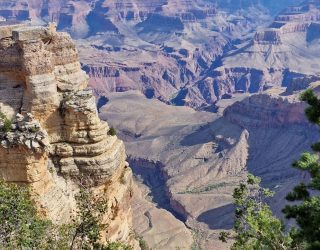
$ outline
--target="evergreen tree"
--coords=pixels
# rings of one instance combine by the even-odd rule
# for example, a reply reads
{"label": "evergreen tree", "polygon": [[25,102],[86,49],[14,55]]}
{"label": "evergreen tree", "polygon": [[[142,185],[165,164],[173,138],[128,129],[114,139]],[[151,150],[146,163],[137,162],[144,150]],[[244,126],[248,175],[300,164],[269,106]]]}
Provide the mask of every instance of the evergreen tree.
{"label": "evergreen tree", "polygon": [[[319,194],[320,188],[320,164],[319,160],[320,142],[319,142],[312,145],[313,153],[304,153],[299,160],[293,163],[293,167],[308,173],[311,178],[309,183],[302,183],[294,188],[292,192],[287,195],[287,200],[294,202],[295,200],[295,205],[287,205],[283,211],[288,219],[295,218],[298,227],[292,230],[292,236],[295,242],[302,244],[303,248],[309,250],[316,249],[320,249],[320,198]],[[320,100],[314,93],[312,90],[307,90],[301,95],[301,100],[306,102],[310,105],[306,110],[306,115],[310,122],[319,126],[320,126]]]}
{"label": "evergreen tree", "polygon": [[268,249],[273,250],[283,250],[290,249],[292,242],[291,237],[284,232],[284,228],[282,222],[273,215],[269,206],[265,203],[265,199],[272,196],[272,192],[259,186],[260,182],[260,178],[254,176],[249,174],[246,183],[241,183],[239,187],[234,190],[233,198],[236,206],[234,230],[234,236],[227,232],[222,232],[219,239],[225,242],[230,238],[234,239],[234,243],[231,248],[233,250],[243,249],[254,250]]}

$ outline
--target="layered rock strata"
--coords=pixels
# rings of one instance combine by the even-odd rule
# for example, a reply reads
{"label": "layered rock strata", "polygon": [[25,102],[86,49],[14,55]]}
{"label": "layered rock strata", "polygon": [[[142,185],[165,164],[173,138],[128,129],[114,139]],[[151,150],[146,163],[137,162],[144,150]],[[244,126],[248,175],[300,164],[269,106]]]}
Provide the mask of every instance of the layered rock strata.
{"label": "layered rock strata", "polygon": [[0,177],[7,181],[30,186],[39,211],[42,215],[60,223],[68,222],[76,209],[74,196],[79,189],[79,184],[85,185],[96,193],[107,197],[109,202],[109,208],[104,221],[109,224],[108,231],[103,233],[107,240],[115,240],[130,241],[131,215],[130,201],[131,197],[131,171],[127,164],[124,145],[116,136],[108,135],[109,128],[107,123],[99,120],[95,99],[91,91],[86,89],[88,78],[81,69],[76,48],[69,35],[65,33],[57,33],[53,24],[48,27],[14,26],[6,26],[0,27],[0,109],[1,113],[0,134],[1,143],[0,150]]}
{"label": "layered rock strata", "polygon": [[245,40],[241,43],[235,44],[234,49],[223,54],[221,60],[215,62],[211,69],[206,72],[204,77],[193,84],[182,89],[178,95],[184,102],[184,104],[197,108],[215,103],[219,100],[238,92],[259,93],[267,89],[276,87],[287,87],[289,92],[297,91],[305,89],[309,87],[311,83],[320,79],[319,65],[318,61],[319,55],[319,41],[320,5],[319,1],[308,0],[294,6],[290,7],[281,12],[268,27],[259,29],[251,40]]}

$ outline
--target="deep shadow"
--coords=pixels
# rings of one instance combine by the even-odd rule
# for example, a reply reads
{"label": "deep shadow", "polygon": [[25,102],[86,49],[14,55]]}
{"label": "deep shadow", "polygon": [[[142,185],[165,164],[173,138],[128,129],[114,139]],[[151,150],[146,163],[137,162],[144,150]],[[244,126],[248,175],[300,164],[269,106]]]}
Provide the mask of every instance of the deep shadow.
{"label": "deep shadow", "polygon": [[234,212],[235,208],[233,204],[229,204],[224,206],[223,206],[210,210],[207,211],[201,214],[197,217],[197,221],[202,222],[208,225],[208,227],[212,230],[219,230],[217,229],[229,230],[233,228],[234,220]]}
{"label": "deep shadow", "polygon": [[191,146],[205,144],[214,141],[215,137],[214,136],[214,131],[218,130],[218,128],[223,127],[226,122],[226,120],[222,117],[221,117],[211,122],[206,124],[200,125],[198,129],[194,132],[193,133],[186,136],[180,141],[180,145],[183,146]]}
{"label": "deep shadow", "polygon": [[169,192],[166,186],[166,179],[165,175],[163,171],[164,165],[158,161],[156,162],[145,159],[137,158],[139,159],[134,159],[129,156],[127,160],[129,163],[135,177],[142,179],[143,184],[150,188],[150,195],[153,201],[158,208],[164,209],[168,211],[180,221],[185,222],[187,218],[183,215],[175,211],[171,206],[170,201]]}
{"label": "deep shadow", "polygon": [[109,102],[109,99],[107,97],[103,96],[101,96],[98,100],[97,105],[97,109],[100,114],[100,109]]}

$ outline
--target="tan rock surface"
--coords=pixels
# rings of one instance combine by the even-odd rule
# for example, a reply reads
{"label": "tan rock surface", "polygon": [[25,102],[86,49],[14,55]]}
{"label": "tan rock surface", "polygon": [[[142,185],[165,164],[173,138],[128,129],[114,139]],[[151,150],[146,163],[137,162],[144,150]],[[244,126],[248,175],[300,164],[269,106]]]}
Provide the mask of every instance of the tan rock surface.
{"label": "tan rock surface", "polygon": [[181,249],[191,249],[191,245],[193,244],[193,236],[190,230],[186,228],[184,224],[173,216],[171,213],[164,209],[158,208],[155,204],[151,202],[148,196],[149,191],[147,187],[139,183],[134,183],[134,195],[132,203],[133,209],[133,222],[135,230],[139,235],[143,235],[143,239],[148,242],[149,247],[156,250]]}
{"label": "tan rock surface", "polygon": [[68,222],[76,209],[74,195],[79,191],[79,184],[86,185],[96,193],[107,197],[109,204],[109,208],[104,222],[109,224],[108,231],[102,233],[107,239],[113,241],[119,240],[134,243],[131,229],[132,225],[132,215],[130,203],[132,192],[132,179],[131,170],[128,166],[123,142],[115,136],[108,135],[109,128],[107,123],[99,119],[95,100],[91,90],[85,90],[89,79],[81,69],[76,48],[69,35],[65,33],[57,33],[53,24],[49,27],[15,26],[6,26],[0,27],[0,33],[3,37],[0,41],[0,54],[2,58],[0,65],[0,110],[4,115],[13,120],[12,131],[4,131],[4,118],[1,118],[0,131],[1,144],[0,149],[0,177],[8,181],[31,186],[33,195],[40,213],[58,223]]}

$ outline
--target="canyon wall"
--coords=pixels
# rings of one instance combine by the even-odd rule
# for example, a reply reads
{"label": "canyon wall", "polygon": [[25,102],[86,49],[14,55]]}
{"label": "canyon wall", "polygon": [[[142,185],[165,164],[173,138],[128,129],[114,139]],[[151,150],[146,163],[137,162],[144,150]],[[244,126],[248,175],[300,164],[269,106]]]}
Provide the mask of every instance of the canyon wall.
{"label": "canyon wall", "polygon": [[[7,181],[30,186],[32,194],[40,214],[58,223],[64,223],[69,222],[76,209],[75,195],[79,190],[80,185],[84,185],[95,193],[107,197],[109,204],[109,208],[104,221],[109,225],[107,231],[103,233],[107,240],[113,241],[120,240],[129,243],[133,243],[131,228],[132,220],[130,201],[132,194],[132,175],[126,159],[124,144],[115,136],[108,135],[109,127],[106,122],[99,120],[95,99],[91,90],[87,90],[88,76],[81,69],[75,44],[67,33],[57,33],[53,23],[49,27],[20,25],[0,27],[0,92],[0,109],[2,118],[0,137],[0,177]],[[12,124],[9,128],[5,127],[6,120],[12,120]]]}
{"label": "canyon wall", "polygon": [[[310,150],[310,145],[319,139],[317,128],[309,123],[304,114],[305,105],[299,101],[299,94],[289,95],[281,90],[270,89],[263,94],[238,94],[229,99],[224,99],[217,102],[218,112],[200,112],[187,107],[174,107],[155,100],[148,100],[141,93],[130,91],[123,93],[112,93],[107,96],[109,102],[100,109],[102,119],[107,118],[112,125],[118,128],[119,134],[126,144],[129,161],[137,180],[149,188],[148,197],[160,207],[170,213],[175,219],[164,216],[162,221],[157,219],[160,213],[150,209],[150,213],[145,213],[147,208],[141,209],[141,202],[134,206],[135,212],[134,224],[152,247],[167,243],[169,238],[163,233],[162,237],[157,233],[167,227],[178,239],[182,235],[189,240],[188,236],[175,220],[180,220],[194,232],[195,243],[199,244],[203,249],[217,250],[229,248],[218,240],[220,230],[232,230],[234,209],[232,195],[235,187],[246,178],[248,172],[261,177],[263,186],[271,189],[277,194],[270,204],[274,212],[282,218],[281,210],[285,205],[287,192],[304,178],[299,171],[291,167],[293,161],[299,158],[301,153]],[[167,219],[174,226],[175,230],[167,225]],[[173,240],[168,243],[184,246]]]}

